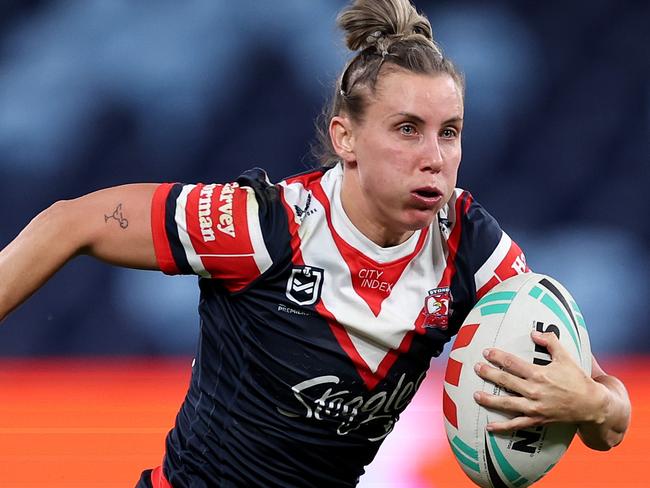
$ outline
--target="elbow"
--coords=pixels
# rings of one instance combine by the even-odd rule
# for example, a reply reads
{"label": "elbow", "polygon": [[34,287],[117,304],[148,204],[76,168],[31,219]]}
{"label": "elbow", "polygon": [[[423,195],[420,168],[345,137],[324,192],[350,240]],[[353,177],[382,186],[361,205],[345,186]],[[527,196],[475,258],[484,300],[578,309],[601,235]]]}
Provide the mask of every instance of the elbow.
{"label": "elbow", "polygon": [[619,445],[623,440],[626,432],[624,429],[623,431],[611,430],[607,436],[606,436],[604,449],[600,449],[605,451],[609,450]]}
{"label": "elbow", "polygon": [[599,451],[608,451],[617,446],[623,441],[625,434],[625,430],[619,430],[610,428],[605,432],[598,433],[587,429],[580,429],[578,432],[582,441],[588,448]]}
{"label": "elbow", "polygon": [[593,379],[602,386],[605,393],[603,405],[601,409],[602,418],[579,426],[579,432],[584,444],[591,449],[602,451],[607,451],[619,445],[623,440],[631,420],[631,404],[625,387],[621,381],[612,376],[603,374]]}
{"label": "elbow", "polygon": [[617,446],[622,442],[624,435],[623,433],[612,433],[605,438],[601,441],[592,445],[587,444],[588,447],[594,450],[603,451],[608,451]]}

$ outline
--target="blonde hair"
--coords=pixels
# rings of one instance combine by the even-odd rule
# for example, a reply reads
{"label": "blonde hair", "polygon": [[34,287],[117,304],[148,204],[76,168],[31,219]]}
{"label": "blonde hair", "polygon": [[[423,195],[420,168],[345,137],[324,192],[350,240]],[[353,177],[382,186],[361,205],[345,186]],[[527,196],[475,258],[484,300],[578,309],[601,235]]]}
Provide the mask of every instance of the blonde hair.
{"label": "blonde hair", "polygon": [[347,47],[356,54],[347,64],[337,81],[333,97],[319,118],[317,125],[318,142],[314,149],[314,153],[324,167],[334,166],[339,160],[331,144],[328,128],[331,118],[344,112],[357,122],[362,120],[371,95],[375,93],[380,74],[392,69],[401,69],[411,72],[425,74],[447,73],[455,80],[462,92],[464,88],[464,78],[448,58],[444,57],[442,50],[434,40],[431,26],[426,16],[419,14],[409,0],[356,0],[342,10],[337,19],[338,26],[344,31]]}

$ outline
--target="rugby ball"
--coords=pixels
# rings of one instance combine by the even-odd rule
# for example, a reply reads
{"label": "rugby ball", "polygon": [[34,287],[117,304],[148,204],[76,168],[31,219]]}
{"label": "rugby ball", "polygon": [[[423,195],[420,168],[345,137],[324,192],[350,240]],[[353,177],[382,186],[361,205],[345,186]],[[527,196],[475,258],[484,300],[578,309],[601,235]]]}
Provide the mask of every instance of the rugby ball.
{"label": "rugby ball", "polygon": [[504,433],[490,433],[485,428],[488,422],[509,419],[508,415],[479,406],[472,397],[476,390],[498,395],[511,395],[512,393],[480,378],[473,369],[476,363],[484,360],[481,352],[488,347],[494,347],[512,353],[534,364],[545,366],[552,361],[546,349],[535,344],[530,335],[532,331],[554,332],[562,344],[587,374],[591,375],[591,350],[585,322],[578,306],[568,291],[554,279],[543,274],[525,273],[508,279],[498,284],[477,302],[460,328],[449,355],[445,376],[443,396],[443,412],[447,436],[453,453],[463,471],[479,486],[489,488],[507,487],[524,488],[537,481],[552,469],[566,451],[576,432],[576,425],[559,423]]}

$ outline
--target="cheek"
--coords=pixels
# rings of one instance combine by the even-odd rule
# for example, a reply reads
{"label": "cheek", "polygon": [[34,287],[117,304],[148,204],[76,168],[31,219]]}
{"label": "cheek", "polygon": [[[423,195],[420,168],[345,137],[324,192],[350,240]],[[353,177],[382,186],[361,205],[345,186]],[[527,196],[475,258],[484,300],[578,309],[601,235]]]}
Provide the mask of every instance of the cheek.
{"label": "cheek", "polygon": [[453,177],[455,183],[456,178],[459,168],[461,160],[462,153],[460,147],[458,146],[449,151],[446,158],[447,162],[446,168],[445,172],[449,178]]}
{"label": "cheek", "polygon": [[395,187],[395,175],[393,175],[391,169],[375,165],[375,166],[361,175],[361,185],[363,189],[368,195],[376,197],[386,197],[394,191]]}
{"label": "cheek", "polygon": [[457,158],[456,158],[450,163],[448,171],[450,176],[453,176],[455,182],[459,169],[460,165],[460,156],[459,154]]}
{"label": "cheek", "polygon": [[357,161],[359,167],[360,179],[363,186],[372,186],[374,190],[384,194],[390,193],[390,189],[399,184],[403,179],[402,175],[406,171],[403,163],[405,156],[401,151],[387,145],[376,144],[373,148],[365,151]]}
{"label": "cheek", "polygon": [[446,159],[446,163],[441,173],[441,178],[444,182],[444,195],[446,199],[450,198],[457,184],[457,180],[460,163],[460,151],[457,151],[454,155]]}

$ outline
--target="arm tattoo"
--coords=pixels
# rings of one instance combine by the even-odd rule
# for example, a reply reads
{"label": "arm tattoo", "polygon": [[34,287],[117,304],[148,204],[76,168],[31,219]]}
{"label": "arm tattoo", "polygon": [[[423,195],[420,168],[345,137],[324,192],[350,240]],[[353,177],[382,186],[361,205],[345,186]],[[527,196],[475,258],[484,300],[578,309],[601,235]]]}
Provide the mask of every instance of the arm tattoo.
{"label": "arm tattoo", "polygon": [[107,224],[110,219],[115,219],[119,224],[122,229],[126,229],[128,226],[128,220],[123,216],[122,209],[122,204],[120,203],[111,215],[104,215],[105,221]]}

